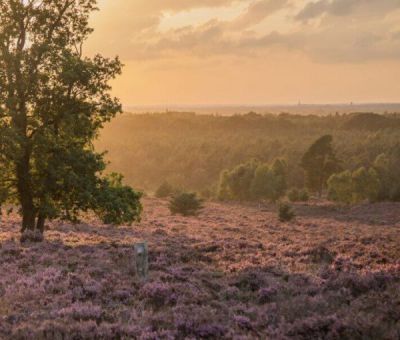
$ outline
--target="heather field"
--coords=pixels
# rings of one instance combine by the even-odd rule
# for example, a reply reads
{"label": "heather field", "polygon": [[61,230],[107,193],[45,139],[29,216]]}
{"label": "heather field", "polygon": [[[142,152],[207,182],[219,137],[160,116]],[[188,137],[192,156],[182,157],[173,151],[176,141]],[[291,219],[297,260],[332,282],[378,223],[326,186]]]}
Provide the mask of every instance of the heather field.
{"label": "heather field", "polygon": [[[328,203],[315,203],[294,206],[298,217],[291,223],[278,222],[274,206],[209,203],[198,217],[171,216],[164,200],[145,198],[142,223],[128,227],[115,227],[99,224],[95,219],[87,218],[84,224],[72,225],[56,221],[49,226],[44,244],[19,243],[19,218],[3,215],[0,230],[0,339],[185,339],[205,338],[214,339],[399,339],[400,333],[400,204],[388,203],[341,208]],[[149,244],[150,277],[147,283],[138,283],[132,269],[133,243],[144,240]]]}

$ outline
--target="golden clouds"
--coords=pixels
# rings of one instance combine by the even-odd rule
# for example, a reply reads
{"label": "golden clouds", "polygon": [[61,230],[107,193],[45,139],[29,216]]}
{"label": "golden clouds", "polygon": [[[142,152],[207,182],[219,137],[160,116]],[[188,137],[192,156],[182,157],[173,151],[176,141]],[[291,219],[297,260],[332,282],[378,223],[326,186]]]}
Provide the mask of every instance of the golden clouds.
{"label": "golden clouds", "polygon": [[[92,23],[96,31],[89,43],[89,52],[100,52],[107,55],[119,54],[126,65],[124,79],[116,83],[117,94],[124,93],[123,98],[126,103],[190,103],[269,102],[295,101],[302,98],[306,101],[396,100],[400,88],[390,75],[396,74],[400,56],[400,2],[395,0],[177,0],[101,0],[100,6],[101,11],[93,16]],[[129,84],[145,84],[134,92],[129,95]],[[167,90],[162,90],[162,83],[171,84]],[[313,74],[314,83],[309,84],[309,74]],[[368,79],[373,80],[377,84],[368,84]],[[349,89],[346,84],[359,87]],[[351,82],[345,77],[352,77]]]}

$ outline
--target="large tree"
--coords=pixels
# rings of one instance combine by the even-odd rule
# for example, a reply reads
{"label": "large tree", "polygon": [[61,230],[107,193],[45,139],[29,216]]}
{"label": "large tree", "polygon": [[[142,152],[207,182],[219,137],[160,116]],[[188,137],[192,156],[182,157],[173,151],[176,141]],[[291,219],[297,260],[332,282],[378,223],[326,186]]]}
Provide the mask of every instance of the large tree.
{"label": "large tree", "polygon": [[321,196],[323,190],[326,186],[328,180],[332,174],[340,170],[340,163],[337,158],[333,149],[332,143],[333,139],[331,135],[326,135],[321,137],[313,143],[304,155],[301,162],[301,165],[305,172],[307,188],[312,192],[316,192]]}
{"label": "large tree", "polygon": [[122,110],[117,98],[111,97],[109,81],[122,72],[119,58],[107,59],[99,55],[89,58],[83,54],[83,44],[92,30],[88,24],[89,14],[96,9],[96,0],[5,0],[0,3],[0,190],[20,203],[22,218],[22,230],[43,230],[46,219],[62,218],[75,221],[81,211],[93,210],[108,223],[128,223],[138,219],[141,211],[140,194],[122,185],[120,176],[106,177],[102,175],[105,165],[102,154],[95,153],[92,143],[102,126]]}

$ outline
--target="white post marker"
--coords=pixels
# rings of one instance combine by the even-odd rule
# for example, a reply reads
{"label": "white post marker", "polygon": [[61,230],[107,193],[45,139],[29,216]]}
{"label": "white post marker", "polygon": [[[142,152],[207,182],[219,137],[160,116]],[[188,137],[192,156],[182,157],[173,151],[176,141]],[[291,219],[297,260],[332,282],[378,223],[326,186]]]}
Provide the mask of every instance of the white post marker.
{"label": "white post marker", "polygon": [[134,245],[135,258],[136,268],[136,274],[139,278],[142,281],[146,281],[148,277],[148,246],[146,242],[142,243],[138,243]]}

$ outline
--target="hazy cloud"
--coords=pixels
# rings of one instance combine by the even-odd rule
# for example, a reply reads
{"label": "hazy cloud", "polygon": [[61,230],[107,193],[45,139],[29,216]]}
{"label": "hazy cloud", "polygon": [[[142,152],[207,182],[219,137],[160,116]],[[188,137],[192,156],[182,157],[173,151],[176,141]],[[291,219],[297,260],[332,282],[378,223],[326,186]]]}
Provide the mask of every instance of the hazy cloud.
{"label": "hazy cloud", "polygon": [[258,24],[264,20],[275,12],[283,8],[289,4],[289,0],[259,0],[251,3],[245,12],[233,21],[231,27],[238,29],[244,29]]}
{"label": "hazy cloud", "polygon": [[400,40],[400,31],[396,31],[398,32],[394,32],[392,35],[392,39],[395,40]]}
{"label": "hazy cloud", "polygon": [[296,17],[299,20],[305,21],[319,17],[324,14],[335,16],[343,16],[355,14],[356,12],[369,15],[381,15],[386,12],[400,8],[400,0],[320,0],[316,2],[310,2],[300,11]]}
{"label": "hazy cloud", "polygon": [[[293,13],[294,4],[299,4],[298,0],[141,0],[134,1],[115,0],[105,2],[102,10],[95,19],[96,34],[91,42],[92,49],[98,46],[104,47],[112,54],[119,54],[125,60],[147,60],[177,58],[184,56],[204,58],[225,55],[241,57],[257,55],[268,55],[270,49],[297,50],[320,62],[360,62],[377,59],[394,59],[400,57],[400,0],[333,0],[303,1],[303,7]],[[189,25],[165,30],[160,30],[160,23],[165,13],[185,13],[196,8],[206,9],[209,14],[200,21],[194,22]],[[235,18],[222,20],[212,8],[243,8]],[[319,19],[314,25],[308,22],[314,19]]]}

